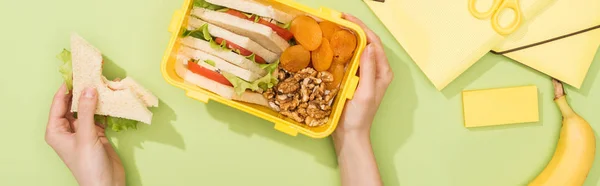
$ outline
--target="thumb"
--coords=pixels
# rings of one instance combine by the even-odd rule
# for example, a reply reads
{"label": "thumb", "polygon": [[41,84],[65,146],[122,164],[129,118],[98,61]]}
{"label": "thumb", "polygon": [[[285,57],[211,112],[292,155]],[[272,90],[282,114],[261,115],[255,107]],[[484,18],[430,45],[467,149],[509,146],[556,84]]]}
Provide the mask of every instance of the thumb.
{"label": "thumb", "polygon": [[82,93],[79,100],[78,110],[77,131],[75,131],[77,136],[80,138],[96,137],[97,133],[96,133],[94,117],[96,110],[97,102],[98,98],[97,96],[97,92],[95,88],[86,88]]}
{"label": "thumb", "polygon": [[357,89],[362,90],[367,90],[371,91],[375,89],[374,88],[376,77],[376,64],[375,66],[376,61],[372,44],[369,44],[364,51],[361,57],[359,70],[360,80]]}

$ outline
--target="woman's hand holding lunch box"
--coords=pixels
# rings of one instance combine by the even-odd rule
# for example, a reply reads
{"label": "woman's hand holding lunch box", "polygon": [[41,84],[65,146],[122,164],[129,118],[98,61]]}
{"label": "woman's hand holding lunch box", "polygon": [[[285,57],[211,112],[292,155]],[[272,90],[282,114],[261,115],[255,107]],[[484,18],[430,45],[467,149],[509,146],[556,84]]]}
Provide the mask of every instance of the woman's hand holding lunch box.
{"label": "woman's hand holding lunch box", "polygon": [[351,15],[345,13],[344,18],[360,25],[367,35],[368,41],[368,45],[362,55],[360,62],[360,81],[353,99],[349,100],[346,105],[341,119],[336,130],[332,135],[338,157],[339,166],[341,174],[342,185],[346,186],[357,185],[355,186],[367,185],[374,186],[382,184],[370,141],[370,130],[376,113],[387,89],[393,79],[393,73],[389,64],[383,48],[382,43],[378,36],[365,25],[362,21]]}

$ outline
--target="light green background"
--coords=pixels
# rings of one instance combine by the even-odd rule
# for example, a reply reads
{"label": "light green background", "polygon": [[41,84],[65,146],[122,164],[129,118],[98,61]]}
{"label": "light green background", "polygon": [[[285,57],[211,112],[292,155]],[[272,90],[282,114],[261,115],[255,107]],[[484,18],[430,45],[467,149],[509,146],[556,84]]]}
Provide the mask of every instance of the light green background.
{"label": "light green background", "polygon": [[[50,147],[44,141],[44,132],[52,96],[62,82],[57,69],[60,63],[55,57],[64,47],[69,47],[69,33],[77,32],[99,48],[110,60],[106,65],[106,74],[110,78],[125,74],[136,79],[161,98],[160,107],[153,110],[156,116],[152,126],[140,126],[140,130],[109,134],[124,162],[129,185],[339,185],[339,174],[331,139],[311,139],[303,136],[291,137],[272,129],[273,124],[214,102],[204,104],[186,97],[183,91],[166,83],[160,74],[159,64],[169,38],[167,28],[173,11],[181,6],[182,0],[104,0],[100,1],[84,0],[25,1],[1,0],[0,5],[0,62],[0,88],[0,125],[0,185],[77,185],[70,173]],[[341,6],[338,10],[353,13],[362,19],[382,38],[396,77],[377,116],[372,132],[372,142],[383,178],[387,185],[440,186],[445,185],[468,186],[492,186],[523,185],[539,173],[549,160],[554,150],[560,126],[560,116],[553,102],[551,83],[548,77],[506,58],[489,54],[442,92],[436,91],[404,51],[361,0],[297,0],[314,8]],[[540,92],[540,122],[478,129],[463,128],[460,92],[465,89],[474,89],[526,85],[537,85]],[[598,73],[600,66],[598,56],[581,91],[568,87],[569,97],[574,108],[598,130],[600,126],[600,116],[598,112],[600,84]],[[585,185],[599,185],[600,161],[596,161]]]}

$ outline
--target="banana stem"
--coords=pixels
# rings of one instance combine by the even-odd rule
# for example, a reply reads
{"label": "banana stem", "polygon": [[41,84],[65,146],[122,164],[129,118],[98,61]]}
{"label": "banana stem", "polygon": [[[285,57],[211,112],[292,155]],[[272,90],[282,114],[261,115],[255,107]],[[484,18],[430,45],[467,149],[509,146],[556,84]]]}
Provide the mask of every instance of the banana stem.
{"label": "banana stem", "polygon": [[564,88],[562,82],[559,81],[555,79],[552,79],[553,85],[554,85],[555,99],[559,99],[561,97],[565,96],[565,93]]}
{"label": "banana stem", "polygon": [[569,105],[566,99],[563,83],[553,78],[553,82],[555,94],[555,101],[559,108],[564,118],[568,118],[573,116],[576,115],[575,113]]}

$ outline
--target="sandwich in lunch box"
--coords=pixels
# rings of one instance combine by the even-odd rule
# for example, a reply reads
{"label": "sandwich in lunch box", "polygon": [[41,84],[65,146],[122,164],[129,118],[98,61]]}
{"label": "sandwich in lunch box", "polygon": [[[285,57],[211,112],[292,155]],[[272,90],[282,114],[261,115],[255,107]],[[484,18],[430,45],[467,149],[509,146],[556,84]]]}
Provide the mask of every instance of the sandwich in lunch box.
{"label": "sandwich in lunch box", "polygon": [[245,35],[257,42],[271,51],[280,54],[290,46],[290,42],[294,35],[288,30],[291,22],[294,16],[256,2],[248,0],[206,0],[204,1],[195,1],[195,7],[192,11],[192,15],[208,22],[226,29],[238,34]]}
{"label": "sandwich in lunch box", "polygon": [[83,90],[90,87],[96,88],[98,97],[98,101],[95,119],[97,123],[103,124],[115,131],[127,130],[131,128],[136,129],[138,122],[151,124],[153,113],[146,107],[157,107],[159,103],[158,98],[130,77],[125,78],[119,81],[111,81],[102,75],[103,58],[101,52],[76,33],[71,36],[71,52],[65,49],[58,57],[65,63],[59,68],[69,90],[72,90],[73,97],[72,99],[71,112],[76,113],[78,110],[80,96]]}
{"label": "sandwich in lunch box", "polygon": [[196,0],[180,38],[175,71],[186,83],[200,87],[227,99],[265,106],[294,120],[313,127],[324,125],[328,120],[334,100],[345,72],[346,65],[352,58],[357,45],[356,35],[332,22],[323,21],[319,23],[315,18],[305,15],[293,15],[252,0]]}
{"label": "sandwich in lunch box", "polygon": [[[179,50],[178,63],[181,68],[177,71],[179,76],[192,83],[230,99],[268,106],[268,101],[260,94],[278,83],[277,74],[280,54],[289,47],[293,36],[286,27],[293,17],[282,12],[252,1],[238,0],[230,0],[222,1],[210,0],[208,1],[197,1],[188,22],[187,29],[180,41],[182,45]],[[285,24],[276,20],[285,21]]]}

